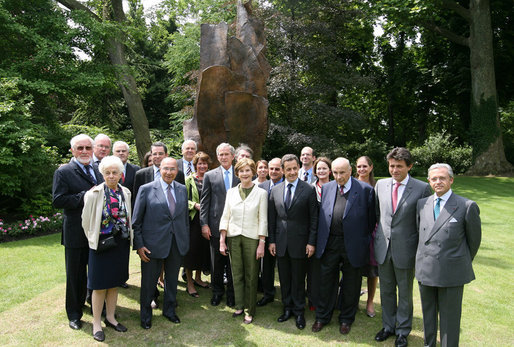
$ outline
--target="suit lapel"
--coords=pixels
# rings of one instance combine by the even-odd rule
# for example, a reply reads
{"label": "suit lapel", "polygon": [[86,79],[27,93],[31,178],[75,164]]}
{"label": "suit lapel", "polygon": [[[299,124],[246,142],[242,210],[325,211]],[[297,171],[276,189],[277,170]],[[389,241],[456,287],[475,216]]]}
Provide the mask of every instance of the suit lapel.
{"label": "suit lapel", "polygon": [[[358,192],[357,193],[358,188],[357,183],[354,181],[352,181],[352,185],[348,195],[348,197],[344,213],[343,219],[346,218],[346,217],[354,202],[357,196]],[[349,178],[352,179],[354,178]]]}
{"label": "suit lapel", "polygon": [[[85,173],[76,161],[72,161],[74,162],[74,169],[80,176],[93,185],[95,185],[95,181],[94,183],[89,176]],[[98,181],[97,170],[94,170],[95,174],[97,177],[97,183]]]}
{"label": "suit lapel", "polygon": [[[413,187],[412,184],[412,177],[409,177],[408,183],[407,184],[404,190],[401,198],[397,205],[397,207],[395,211],[395,213],[400,209],[401,205],[405,202],[408,197],[412,192]],[[392,190],[391,192],[391,198],[392,196]]]}
{"label": "suit lapel", "polygon": [[[458,208],[458,206],[453,198],[453,193],[445,204],[433,226],[427,239],[427,241],[431,239],[441,228],[452,216]],[[433,211],[433,195],[431,199],[432,204],[431,207],[426,209]],[[432,213],[432,220],[433,218],[433,212]]]}
{"label": "suit lapel", "polygon": [[171,214],[170,214],[168,205],[167,200],[162,189],[160,180],[155,180],[153,186],[153,191],[156,198],[159,203],[159,204],[163,206],[167,212],[167,215],[171,217]]}
{"label": "suit lapel", "polygon": [[322,198],[323,204],[324,202],[323,209],[327,211],[327,213],[325,213],[326,220],[325,221],[327,226],[330,226],[333,213],[333,210],[335,202],[337,191],[337,184],[334,180],[333,182],[336,184],[328,183],[323,187],[327,187],[323,193],[324,195],[325,193],[327,197],[324,201]]}
{"label": "suit lapel", "polygon": [[304,182],[299,180],[295,190],[294,195],[288,210],[291,209],[299,198],[299,197],[302,193],[304,189],[304,185],[299,182]]}

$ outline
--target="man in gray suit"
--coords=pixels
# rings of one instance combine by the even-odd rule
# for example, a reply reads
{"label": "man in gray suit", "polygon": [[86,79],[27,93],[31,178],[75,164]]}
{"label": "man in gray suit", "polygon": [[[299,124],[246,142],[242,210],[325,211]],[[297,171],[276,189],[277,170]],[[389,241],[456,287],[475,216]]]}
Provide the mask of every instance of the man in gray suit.
{"label": "man in gray suit", "polygon": [[164,263],[165,278],[163,312],[164,316],[174,323],[180,323],[180,318],[175,314],[178,274],[182,259],[189,249],[189,217],[187,192],[185,186],[174,181],[178,171],[176,159],[171,158],[164,158],[160,164],[161,177],[140,187],[136,200],[133,218],[134,239],[133,244],[141,260],[141,283],[140,306],[141,326],[145,329],[151,328],[152,311],[151,304],[154,294],[156,283]]}
{"label": "man in gray suit", "polygon": [[418,201],[417,208],[419,239],[416,257],[415,275],[419,283],[423,315],[424,335],[424,345],[436,347],[438,312],[440,319],[440,334],[441,346],[459,346],[459,339],[463,286],[475,278],[472,266],[472,261],[478,250],[481,240],[481,223],[478,206],[475,202],[454,194],[451,189],[453,181],[453,172],[449,164],[433,164],[428,171],[428,180],[435,194],[427,198]]}
{"label": "man in gray suit", "polygon": [[235,305],[233,286],[229,257],[222,255],[219,251],[220,234],[219,229],[219,225],[225,204],[226,192],[229,188],[237,186],[240,181],[235,175],[232,164],[234,159],[235,153],[234,147],[227,143],[221,143],[216,150],[217,158],[221,165],[219,167],[209,171],[205,174],[203,184],[201,200],[200,217],[200,222],[202,229],[202,234],[206,239],[210,240],[212,265],[212,273],[211,278],[213,293],[211,301],[211,305],[215,306],[219,305],[225,292],[224,279],[224,270],[227,274],[227,306],[231,307]]}
{"label": "man in gray suit", "polygon": [[418,200],[431,194],[429,185],[410,176],[409,172],[412,167],[412,158],[410,152],[405,148],[399,147],[393,149],[387,156],[389,171],[392,178],[379,180],[375,187],[377,220],[378,224],[374,243],[375,257],[378,264],[382,312],[382,323],[383,327],[375,336],[375,341],[383,341],[392,335],[396,335],[395,345],[400,347],[407,346],[407,337],[412,329],[413,305],[413,289],[414,267],[418,236],[416,224],[416,205]]}

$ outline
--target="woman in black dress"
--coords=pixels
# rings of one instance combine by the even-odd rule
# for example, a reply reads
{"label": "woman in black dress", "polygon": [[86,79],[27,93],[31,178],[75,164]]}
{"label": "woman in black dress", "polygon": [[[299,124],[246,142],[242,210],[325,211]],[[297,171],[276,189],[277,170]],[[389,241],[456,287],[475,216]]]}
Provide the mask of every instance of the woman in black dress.
{"label": "woman in black dress", "polygon": [[120,159],[114,156],[107,156],[100,162],[99,169],[104,178],[105,182],[93,188],[84,195],[84,206],[82,214],[82,225],[89,243],[88,280],[87,288],[92,289],[93,336],[96,341],[103,341],[105,337],[101,323],[101,317],[104,301],[106,305],[106,314],[105,325],[119,332],[124,332],[128,329],[116,320],[115,313],[118,293],[116,288],[128,280],[129,251],[131,246],[133,235],[131,227],[131,194],[129,190],[118,183],[123,173],[123,165]]}
{"label": "woman in black dress", "polygon": [[[197,298],[199,295],[195,288],[195,284],[203,288],[209,288],[208,284],[202,281],[201,276],[202,271],[210,269],[210,250],[209,241],[202,236],[199,216],[200,204],[200,200],[204,175],[208,170],[209,165],[211,161],[209,155],[203,152],[198,152],[193,159],[193,164],[195,167],[195,172],[190,175],[185,179],[185,183],[188,194],[189,212],[190,220],[190,246],[189,251],[184,258],[184,267],[186,272],[187,282],[186,292],[193,297]],[[193,281],[192,270],[196,270],[195,278]]]}

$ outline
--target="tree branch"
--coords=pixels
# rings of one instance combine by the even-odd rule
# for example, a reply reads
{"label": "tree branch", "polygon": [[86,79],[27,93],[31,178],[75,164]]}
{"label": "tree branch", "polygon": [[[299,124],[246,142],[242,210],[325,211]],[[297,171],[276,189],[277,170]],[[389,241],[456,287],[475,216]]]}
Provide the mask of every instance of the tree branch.
{"label": "tree branch", "polygon": [[442,6],[445,8],[452,10],[462,17],[463,18],[469,23],[471,23],[471,17],[470,10],[464,7],[457,3],[453,0],[442,0]]}
{"label": "tree branch", "polygon": [[77,0],[55,0],[70,10],[80,10],[84,11],[94,18],[95,19],[101,22],[101,18],[98,16],[86,6]]}
{"label": "tree branch", "polygon": [[458,35],[447,29],[441,27],[429,22],[427,22],[423,24],[423,25],[430,30],[437,33],[451,41],[457,44],[464,46],[469,47],[469,38],[459,35]]}

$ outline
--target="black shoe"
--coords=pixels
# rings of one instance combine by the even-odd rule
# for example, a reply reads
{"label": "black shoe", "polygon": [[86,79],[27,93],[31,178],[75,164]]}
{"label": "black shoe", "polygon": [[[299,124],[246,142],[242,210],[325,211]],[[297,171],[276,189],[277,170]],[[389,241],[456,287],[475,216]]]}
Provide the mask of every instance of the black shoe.
{"label": "black shoe", "polygon": [[69,327],[74,330],[78,330],[81,329],[82,325],[82,321],[81,323],[80,319],[75,319],[77,320],[70,320],[69,323]]}
{"label": "black shoe", "polygon": [[386,328],[383,328],[376,334],[375,339],[376,341],[380,342],[384,341],[389,338],[389,337],[394,335],[394,332],[391,332],[387,330],[384,329]]}
{"label": "black shoe", "polygon": [[235,305],[235,299],[232,297],[227,297],[227,299],[226,303],[228,307],[234,307]]}
{"label": "black shoe", "polygon": [[93,334],[94,340],[101,342],[105,340],[105,335],[103,331],[101,330]]}
{"label": "black shoe", "polygon": [[301,330],[303,330],[305,328],[306,322],[303,314],[301,314],[296,317],[296,327]]}
{"label": "black shoe", "polygon": [[152,325],[151,321],[145,322],[141,321],[141,327],[144,329],[150,329]]}
{"label": "black shoe", "polygon": [[220,304],[222,297],[221,295],[213,295],[212,299],[211,300],[211,305],[214,306],[218,306]]}
{"label": "black shoe", "polygon": [[408,346],[407,337],[402,335],[398,335],[396,338],[395,342],[395,346],[398,347],[406,347]]}
{"label": "black shoe", "polygon": [[182,274],[181,276],[183,281],[187,283],[187,278],[186,273],[183,269]]}
{"label": "black shoe", "polygon": [[120,332],[126,332],[127,330],[127,328],[120,323],[119,323],[116,325],[115,325],[111,323],[106,319],[105,318],[104,322],[108,328],[109,327],[110,327],[114,329],[115,331]]}
{"label": "black shoe", "polygon": [[289,310],[285,310],[283,314],[279,317],[278,317],[277,321],[280,322],[284,322],[288,320],[292,316],[292,312]]}
{"label": "black shoe", "polygon": [[257,301],[256,305],[260,307],[267,305],[269,303],[271,303],[275,300],[274,299],[273,297],[268,297],[264,296],[258,301]]}
{"label": "black shoe", "polygon": [[170,316],[163,315],[167,318],[167,319],[173,323],[177,324],[181,322],[180,321],[179,317],[175,314],[174,314]]}
{"label": "black shoe", "polygon": [[129,287],[129,286],[126,282],[122,284],[121,283],[120,287],[126,289],[130,288]]}

